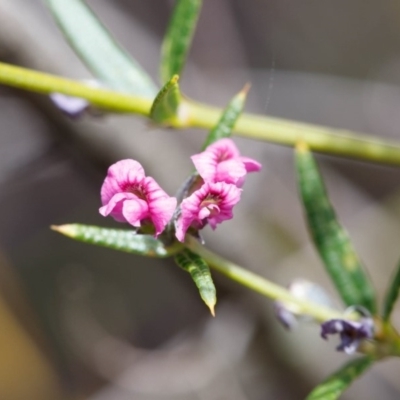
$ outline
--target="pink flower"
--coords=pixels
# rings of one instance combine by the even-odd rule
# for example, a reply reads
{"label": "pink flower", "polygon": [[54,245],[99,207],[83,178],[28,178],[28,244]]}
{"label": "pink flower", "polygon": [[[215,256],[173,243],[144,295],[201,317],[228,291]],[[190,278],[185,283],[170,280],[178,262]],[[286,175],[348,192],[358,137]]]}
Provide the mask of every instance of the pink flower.
{"label": "pink flower", "polygon": [[207,182],[188,197],[183,200],[180,206],[181,210],[180,216],[176,222],[176,236],[179,241],[183,242],[187,230],[192,226],[197,229],[204,227],[208,222],[214,230],[218,224],[233,217],[232,208],[240,201],[241,190],[237,186],[223,182],[212,183]]}
{"label": "pink flower", "polygon": [[134,160],[126,159],[117,162],[109,167],[107,175],[101,189],[101,199],[103,206],[99,210],[100,214],[104,216],[110,215],[117,221],[122,222],[126,222],[136,227],[140,227],[143,220],[149,220],[154,224],[156,237],[164,230],[166,225],[172,217],[177,203],[176,199],[167,195],[160,187],[153,178],[145,176],[144,170],[140,163]]}
{"label": "pink flower", "polygon": [[239,187],[243,185],[245,176],[249,172],[259,171],[261,168],[261,164],[250,158],[240,156],[239,150],[231,139],[223,138],[207,147],[204,152],[192,156],[191,158],[198,172],[205,182],[224,182],[234,184]]}

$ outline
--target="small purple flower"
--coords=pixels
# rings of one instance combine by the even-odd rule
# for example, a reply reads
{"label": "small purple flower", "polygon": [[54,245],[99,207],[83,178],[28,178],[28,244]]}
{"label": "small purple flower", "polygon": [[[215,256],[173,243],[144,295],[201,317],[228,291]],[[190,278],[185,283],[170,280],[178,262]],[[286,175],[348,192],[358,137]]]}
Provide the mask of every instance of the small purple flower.
{"label": "small purple flower", "polygon": [[240,201],[241,190],[234,185],[223,182],[206,183],[188,197],[183,200],[180,206],[180,214],[176,222],[176,237],[183,243],[186,232],[191,226],[197,229],[202,229],[208,222],[214,230],[216,225],[233,217],[232,208]]}
{"label": "small purple flower", "polygon": [[[99,110],[96,114],[92,108],[90,102],[83,98],[66,95],[62,93],[54,92],[55,93],[50,93],[49,97],[56,106],[58,108],[66,115],[74,119],[81,117],[85,112],[90,111],[95,115],[101,115]],[[100,88],[102,85],[97,81],[93,79],[87,79],[82,81],[82,83],[90,87],[95,88]]]}
{"label": "small purple flower", "polygon": [[297,319],[294,313],[293,313],[287,308],[283,302],[275,301],[273,304],[273,308],[275,315],[279,321],[286,329],[291,330],[297,327],[298,323]]}
{"label": "small purple flower", "polygon": [[[301,278],[297,278],[288,287],[288,289],[292,295],[301,300],[306,300],[311,301],[317,304],[329,307],[334,307],[334,306],[330,297],[322,287],[315,283]],[[274,311],[276,316],[285,328],[290,330],[296,327],[298,320],[303,321],[309,321],[313,319],[309,316],[302,314],[301,310],[295,302],[274,301]]]}
{"label": "small purple flower", "polygon": [[245,176],[249,172],[259,171],[261,168],[261,164],[251,158],[240,156],[239,150],[231,139],[225,138],[217,141],[209,146],[201,153],[192,156],[191,158],[198,172],[205,182],[224,182],[234,184],[239,187],[243,185]]}
{"label": "small purple flower", "polygon": [[149,221],[155,226],[155,236],[158,236],[163,230],[172,217],[177,203],[176,199],[163,191],[153,178],[145,176],[144,170],[140,163],[134,160],[126,159],[117,162],[109,167],[107,175],[101,189],[101,198],[103,206],[99,210],[100,214],[104,216],[111,215],[117,222],[126,222],[136,227],[140,227],[142,221]]}
{"label": "small purple flower", "polygon": [[72,118],[78,118],[83,115],[90,105],[88,101],[82,98],[78,97],[69,96],[61,93],[56,92],[50,94],[50,98],[55,105],[66,115]]}
{"label": "small purple flower", "polygon": [[367,339],[372,339],[374,335],[374,326],[372,318],[364,317],[357,321],[354,321],[342,319],[333,319],[326,322],[321,325],[321,337],[327,340],[329,334],[339,334],[341,342],[337,348],[338,351],[343,351],[348,354],[353,354],[357,349],[361,341]]}

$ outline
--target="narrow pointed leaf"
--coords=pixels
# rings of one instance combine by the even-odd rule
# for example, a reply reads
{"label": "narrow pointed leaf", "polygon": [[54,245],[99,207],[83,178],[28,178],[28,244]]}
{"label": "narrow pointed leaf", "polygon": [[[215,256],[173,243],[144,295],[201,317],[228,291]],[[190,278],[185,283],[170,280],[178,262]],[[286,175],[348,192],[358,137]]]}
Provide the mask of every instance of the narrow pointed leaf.
{"label": "narrow pointed leaf", "polygon": [[389,320],[392,311],[399,294],[400,284],[400,263],[399,263],[395,274],[391,281],[385,297],[383,308],[383,318],[385,321]]}
{"label": "narrow pointed leaf", "polygon": [[150,112],[150,118],[155,122],[167,125],[179,119],[178,115],[179,109],[181,102],[181,95],[178,82],[179,80],[179,75],[174,75],[171,80],[167,82],[158,94],[155,99],[152,105]]}
{"label": "narrow pointed leaf", "polygon": [[190,47],[202,4],[202,0],[176,0],[172,16],[169,23],[162,45],[161,62],[161,68],[160,73],[162,82],[164,83],[170,80],[172,76],[176,74],[180,75],[185,63],[186,58]]}
{"label": "narrow pointed leaf", "polygon": [[249,85],[245,85],[245,87],[232,99],[224,110],[217,124],[212,128],[207,137],[203,145],[202,149],[203,151],[206,147],[220,139],[230,137],[233,129],[236,122],[243,110],[245,103],[248,91],[250,87]]}
{"label": "narrow pointed leaf", "polygon": [[127,252],[150,257],[167,257],[172,255],[182,249],[182,245],[175,243],[168,247],[159,240],[150,235],[136,234],[133,230],[112,229],[80,224],[68,224],[59,226],[51,226],[52,229],[68,237],[86,243],[109,248],[120,251]]}
{"label": "narrow pointed leaf", "polygon": [[350,386],[352,382],[366,371],[373,363],[374,359],[370,357],[363,357],[351,361],[343,366],[343,367],[311,391],[306,400],[334,400],[339,399],[339,396]]}
{"label": "narrow pointed leaf", "polygon": [[358,256],[353,247],[348,234],[338,221],[325,189],[323,181],[312,153],[308,149],[303,141],[296,147],[296,162],[299,190],[304,207],[309,229],[315,245],[337,289],[346,305],[362,305],[374,314],[376,308],[375,293]]}
{"label": "narrow pointed leaf", "polygon": [[97,18],[83,0],[44,0],[71,46],[97,79],[106,86],[115,90],[153,98],[157,92],[157,88],[151,79],[138,63],[125,52],[121,47],[111,36],[107,30]]}
{"label": "narrow pointed leaf", "polygon": [[214,316],[214,309],[216,302],[216,291],[211,274],[210,269],[205,261],[201,257],[187,249],[175,255],[175,260],[178,266],[179,266],[190,274],[199,291],[201,297],[210,310],[212,315]]}

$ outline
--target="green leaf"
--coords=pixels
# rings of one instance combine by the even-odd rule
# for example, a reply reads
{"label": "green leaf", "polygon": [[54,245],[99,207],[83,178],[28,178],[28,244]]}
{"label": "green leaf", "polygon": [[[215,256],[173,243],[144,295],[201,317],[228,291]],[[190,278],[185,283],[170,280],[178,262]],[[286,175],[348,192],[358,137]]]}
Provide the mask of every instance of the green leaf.
{"label": "green leaf", "polygon": [[182,249],[182,245],[177,242],[170,246],[166,246],[159,240],[150,235],[136,234],[133,230],[112,229],[79,224],[66,224],[68,225],[54,226],[50,227],[56,231],[75,240],[86,243],[122,251],[150,257],[157,257],[161,258],[171,256]]}
{"label": "green leaf", "polygon": [[175,260],[178,265],[179,266],[190,274],[199,291],[201,297],[210,310],[212,315],[215,316],[214,310],[216,302],[216,290],[212,278],[210,270],[206,262],[201,257],[187,249],[175,255]]}
{"label": "green leaf", "polygon": [[161,61],[161,66],[160,73],[162,82],[164,83],[170,80],[172,76],[176,74],[180,75],[184,65],[190,46],[202,4],[202,0],[177,0],[162,44]]}
{"label": "green leaf", "polygon": [[362,305],[373,313],[377,310],[374,290],[355,251],[347,233],[338,221],[325,189],[323,181],[314,158],[305,143],[301,141],[296,148],[296,164],[299,189],[311,235],[318,251],[331,277],[345,304],[349,306],[354,305]]}
{"label": "green leaf", "polygon": [[390,282],[390,285],[386,293],[386,294],[383,306],[383,319],[384,321],[388,321],[389,319],[395,303],[398,297],[400,285],[400,262],[397,267],[397,270],[394,276]]}
{"label": "green leaf", "polygon": [[164,86],[158,94],[155,99],[152,105],[150,112],[150,118],[155,122],[167,125],[179,119],[178,116],[179,107],[181,103],[181,95],[178,82],[180,77],[178,75],[174,75]]}
{"label": "green leaf", "polygon": [[96,78],[108,87],[120,91],[144,96],[153,98],[157,92],[157,88],[151,79],[136,61],[127,54],[115,41],[104,26],[97,18],[83,0],[44,0],[51,11],[57,23],[72,47]]}
{"label": "green leaf", "polygon": [[230,137],[234,126],[236,122],[243,110],[248,92],[250,87],[249,85],[245,85],[243,89],[232,99],[224,110],[217,124],[212,128],[207,137],[203,145],[202,150],[203,150],[211,144],[222,138]]}
{"label": "green leaf", "polygon": [[306,400],[335,400],[349,387],[351,383],[369,368],[373,364],[374,360],[373,358],[367,356],[353,360],[346,364],[339,370],[311,391]]}

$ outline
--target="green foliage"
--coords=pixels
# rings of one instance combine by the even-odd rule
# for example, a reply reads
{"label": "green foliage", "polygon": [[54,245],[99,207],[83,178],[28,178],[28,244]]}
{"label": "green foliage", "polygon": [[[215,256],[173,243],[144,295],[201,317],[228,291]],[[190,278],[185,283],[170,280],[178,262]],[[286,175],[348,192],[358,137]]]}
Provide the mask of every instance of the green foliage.
{"label": "green foliage", "polygon": [[179,107],[181,103],[181,95],[178,82],[179,78],[179,75],[174,75],[164,86],[160,91],[156,97],[152,105],[150,112],[150,117],[153,121],[167,125],[178,119],[178,115]]}
{"label": "green foliage", "polygon": [[202,0],[176,0],[176,4],[165,35],[162,47],[160,75],[163,83],[168,82],[174,74],[180,75],[185,63],[186,57],[191,45],[192,39],[196,26],[202,3]]}
{"label": "green foliage", "polygon": [[374,363],[374,359],[370,357],[362,357],[351,361],[343,366],[342,368],[332,375],[319,385],[307,396],[306,400],[335,400],[349,387],[351,383],[369,368]]}
{"label": "green foliage", "polygon": [[220,139],[225,138],[231,136],[232,130],[237,120],[241,114],[243,110],[249,88],[251,88],[247,85],[232,99],[224,110],[217,124],[212,128],[207,137],[203,145],[202,149],[203,151],[206,147]]}
{"label": "green foliage", "polygon": [[375,313],[376,305],[374,290],[355,251],[347,233],[337,220],[336,216],[325,189],[323,181],[314,158],[312,154],[304,143],[300,143],[296,150],[296,164],[299,189],[311,235],[318,251],[337,289],[346,305],[362,305],[370,311]]}
{"label": "green foliage", "polygon": [[216,290],[214,285],[209,267],[205,261],[198,255],[187,249],[175,255],[175,260],[178,266],[179,266],[190,274],[199,291],[201,297],[210,310],[212,315],[215,316],[214,309],[216,302]]}
{"label": "green foliage", "polygon": [[133,230],[112,229],[79,224],[68,224],[59,226],[52,226],[52,229],[64,235],[76,240],[86,243],[109,248],[116,250],[149,257],[156,257],[161,258],[171,256],[182,249],[182,245],[177,242],[168,247],[163,244],[163,242],[149,235],[136,234]]}
{"label": "green foliage", "polygon": [[89,69],[99,81],[108,87],[118,91],[141,95],[152,98],[156,95],[157,89],[152,80],[136,61],[132,58],[116,43],[107,30],[97,18],[83,0],[44,0],[51,11],[59,26],[72,47]]}
{"label": "green foliage", "polygon": [[389,319],[395,303],[398,297],[400,285],[400,263],[399,263],[395,274],[390,283],[390,285],[386,293],[386,294],[383,306],[383,319],[386,321],[390,320]]}

